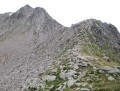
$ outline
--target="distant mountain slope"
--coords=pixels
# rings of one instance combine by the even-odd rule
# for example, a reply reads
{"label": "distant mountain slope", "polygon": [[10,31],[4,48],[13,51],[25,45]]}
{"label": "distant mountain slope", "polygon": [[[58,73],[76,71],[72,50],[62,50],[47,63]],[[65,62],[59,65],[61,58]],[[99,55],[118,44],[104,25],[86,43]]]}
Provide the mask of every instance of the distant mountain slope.
{"label": "distant mountain slope", "polygon": [[[86,46],[92,48],[92,51],[96,53],[98,55],[104,53],[108,56],[114,60],[117,60],[115,61],[120,62],[119,59],[120,55],[119,57],[120,53],[120,34],[115,26],[111,24],[103,23],[101,21],[94,19],[90,19],[79,23],[72,26],[71,29],[76,30],[77,30],[78,33],[76,34],[79,36],[80,40],[82,40],[84,43],[84,47]],[[100,51],[103,53],[99,53]],[[97,52],[98,51],[98,54]]]}
{"label": "distant mountain slope", "polygon": [[[39,85],[39,83],[33,83],[36,77],[37,79],[39,74],[45,72],[45,69],[49,69],[50,65],[53,65],[52,61],[53,62],[59,62],[60,57],[62,60],[67,58],[70,60],[72,56],[80,54],[83,55],[92,56],[96,56],[96,58],[102,57],[101,59],[103,62],[103,57],[109,58],[106,60],[110,60],[111,63],[107,63],[106,61],[103,65],[107,64],[115,66],[119,66],[120,64],[120,59],[119,61],[120,55],[120,34],[117,29],[116,27],[111,24],[103,23],[100,21],[93,19],[89,19],[73,25],[70,27],[65,27],[52,18],[44,9],[39,7],[35,8],[33,8],[28,5],[27,5],[14,12],[15,13],[10,13],[0,14],[0,91],[21,91],[25,88],[26,88],[32,85],[29,84],[36,85],[34,84]],[[66,66],[66,63],[62,64]],[[60,63],[58,66],[61,65]]]}

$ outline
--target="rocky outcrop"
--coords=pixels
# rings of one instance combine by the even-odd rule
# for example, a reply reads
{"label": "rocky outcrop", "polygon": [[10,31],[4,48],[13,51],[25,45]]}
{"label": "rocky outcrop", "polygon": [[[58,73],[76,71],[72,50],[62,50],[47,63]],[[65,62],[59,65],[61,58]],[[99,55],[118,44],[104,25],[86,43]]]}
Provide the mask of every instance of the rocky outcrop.
{"label": "rocky outcrop", "polygon": [[[110,63],[114,68],[110,66],[111,65],[105,67],[106,64],[102,62],[103,60],[99,61],[101,60],[96,56],[80,56],[83,54],[77,53],[79,54],[74,54],[73,50],[67,50],[67,51],[55,61],[52,64],[46,71],[41,74],[43,75],[39,75],[38,81],[39,81],[38,85],[32,85],[32,81],[26,88],[29,88],[25,90],[27,91],[31,90],[36,91],[38,90],[43,91],[57,91],[55,90],[62,91],[82,91],[92,91],[107,90],[105,91],[114,90],[119,90],[120,88],[119,88],[120,76],[119,78],[120,72],[119,74],[120,69],[119,69],[112,64],[114,63]],[[52,77],[56,78],[53,80],[46,80]],[[114,86],[109,87],[110,84],[114,84]],[[33,90],[33,88],[36,88],[36,90]],[[72,55],[76,55],[76,57],[74,56]],[[75,47],[72,48],[75,49]],[[101,64],[98,63],[101,62]],[[88,65],[85,64],[89,64],[90,65]],[[106,60],[105,62],[107,63]],[[79,60],[78,58],[79,56]],[[92,61],[91,59],[92,57]],[[108,88],[107,86],[108,84]],[[66,55],[67,54],[69,55]],[[85,60],[86,59],[88,60]],[[76,66],[78,67],[75,67]],[[117,87],[114,87],[115,86]]]}
{"label": "rocky outcrop", "polygon": [[92,42],[92,44],[94,43],[100,46],[101,47],[105,47],[109,48],[109,47],[115,51],[119,52],[120,50],[120,44],[119,46],[120,38],[120,34],[115,26],[111,24],[103,23],[101,21],[94,19],[89,19],[84,21],[83,21],[77,24],[72,25],[72,27],[71,27],[73,30],[77,30],[79,32],[78,35],[78,36],[83,37],[84,41],[85,41],[91,44]]}

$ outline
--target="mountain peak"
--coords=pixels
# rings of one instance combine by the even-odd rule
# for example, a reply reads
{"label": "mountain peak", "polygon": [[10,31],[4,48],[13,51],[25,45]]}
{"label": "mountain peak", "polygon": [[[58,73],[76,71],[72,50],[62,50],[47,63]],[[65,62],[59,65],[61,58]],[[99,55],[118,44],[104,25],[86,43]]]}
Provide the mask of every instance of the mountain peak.
{"label": "mountain peak", "polygon": [[33,8],[29,5],[28,4],[19,9],[20,11],[25,10],[34,10],[38,12],[43,11],[47,12],[46,11],[44,8],[39,7]]}
{"label": "mountain peak", "polygon": [[34,9],[29,5],[28,4],[24,6],[17,11],[26,11]]}
{"label": "mountain peak", "polygon": [[28,15],[32,14],[33,10],[34,10],[31,6],[27,4],[28,5],[26,5],[22,7],[17,11],[13,13],[10,17],[10,19],[20,19],[24,17],[24,18],[30,16]]}
{"label": "mountain peak", "polygon": [[31,6],[27,4],[28,5],[26,5],[23,7],[21,8],[28,9],[33,8]]}

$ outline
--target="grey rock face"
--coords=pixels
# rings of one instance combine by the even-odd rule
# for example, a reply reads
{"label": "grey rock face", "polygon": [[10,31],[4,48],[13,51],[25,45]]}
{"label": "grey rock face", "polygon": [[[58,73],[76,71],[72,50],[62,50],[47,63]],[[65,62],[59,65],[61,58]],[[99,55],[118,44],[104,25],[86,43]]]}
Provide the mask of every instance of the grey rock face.
{"label": "grey rock face", "polygon": [[28,83],[35,77],[39,75],[38,74],[42,72],[44,68],[48,67],[49,64],[51,64],[52,60],[63,52],[67,46],[66,40],[70,38],[72,34],[68,32],[68,29],[66,29],[60,24],[50,17],[46,11],[42,8],[36,7],[38,8],[32,8],[28,6],[25,6],[20,9],[16,12],[10,15],[2,15],[0,19],[1,20],[0,29],[0,91],[20,91],[21,88]]}
{"label": "grey rock face", "polygon": [[[82,38],[86,41],[84,42],[91,43],[95,42],[99,45],[102,46],[106,43],[106,39],[111,48],[118,53],[119,53],[120,49],[120,35],[116,28],[113,25],[104,23],[101,23],[103,22],[92,19],[90,19],[74,25],[69,28],[65,27],[64,26],[60,24],[55,20],[42,8],[36,7],[38,8],[33,8],[28,5],[26,5],[17,11],[13,13],[10,13],[0,14],[0,91],[19,91],[23,90],[24,86],[27,86],[27,84],[33,81],[34,84],[33,78],[34,79],[35,78],[46,69],[47,69],[54,59],[55,59],[59,56],[65,51],[72,48],[74,46],[79,43],[80,44],[78,47],[82,45],[83,43]],[[76,61],[76,62],[81,60],[82,65],[86,67],[87,65],[88,67],[88,59],[93,59],[90,57],[79,56],[79,57],[71,59],[71,60]],[[71,76],[75,74],[75,72],[71,70],[66,74]],[[52,76],[53,77],[47,77],[46,79],[50,80],[54,80],[56,78]],[[92,39],[88,37],[88,33],[93,36]],[[80,53],[76,50],[74,50],[74,54]],[[77,65],[74,65],[74,68],[77,69]],[[42,86],[44,87],[44,83]],[[84,60],[85,62],[82,61]]]}

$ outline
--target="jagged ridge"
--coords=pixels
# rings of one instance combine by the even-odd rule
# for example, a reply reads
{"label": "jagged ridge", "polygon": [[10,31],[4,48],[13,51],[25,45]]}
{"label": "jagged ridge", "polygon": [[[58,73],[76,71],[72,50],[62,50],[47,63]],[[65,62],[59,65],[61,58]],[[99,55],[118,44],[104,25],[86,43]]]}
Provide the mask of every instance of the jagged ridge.
{"label": "jagged ridge", "polygon": [[[69,28],[65,27],[57,22],[56,20],[52,19],[48,13],[42,8],[36,7],[38,8],[33,8],[28,5],[26,5],[14,13],[10,14],[8,13],[1,15],[0,16],[0,52],[1,50],[0,57],[0,87],[0,91],[15,91],[15,90],[19,91],[29,86],[28,83],[32,83],[31,80],[34,81],[35,76],[36,77],[46,68],[55,60],[63,55],[64,56],[67,51],[73,49],[74,53],[72,54],[71,55],[67,54],[69,58],[69,56],[73,56],[73,54],[78,52],[76,48],[76,45],[79,50],[80,53],[87,55],[101,57],[101,54],[105,54],[102,56],[107,56],[111,62],[112,65],[112,62],[116,61],[115,65],[116,64],[119,64],[119,60],[120,46],[120,35],[118,31],[113,25],[105,23],[103,23],[100,21],[93,19],[86,20],[74,25]],[[113,55],[113,53],[116,54],[117,55]],[[108,54],[109,51],[111,54]],[[93,49],[96,48],[95,50]]]}

